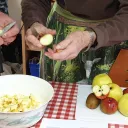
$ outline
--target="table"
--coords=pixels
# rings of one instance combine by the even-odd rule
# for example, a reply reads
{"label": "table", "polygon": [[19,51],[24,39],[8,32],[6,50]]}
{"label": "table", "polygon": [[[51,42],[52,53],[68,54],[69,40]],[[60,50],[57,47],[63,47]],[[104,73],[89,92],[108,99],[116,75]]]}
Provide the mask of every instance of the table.
{"label": "table", "polygon": [[[54,89],[55,93],[54,97],[53,98],[49,103],[45,112],[44,117],[47,118],[61,119],[65,119],[69,120],[67,119],[73,120],[75,119],[75,115],[76,103],[77,97],[78,85],[75,83],[64,83],[54,82],[50,82],[52,85]],[[128,128],[128,126],[124,125],[112,124],[108,124],[108,128]],[[40,126],[41,120],[34,126],[32,127],[34,128],[39,128]]]}

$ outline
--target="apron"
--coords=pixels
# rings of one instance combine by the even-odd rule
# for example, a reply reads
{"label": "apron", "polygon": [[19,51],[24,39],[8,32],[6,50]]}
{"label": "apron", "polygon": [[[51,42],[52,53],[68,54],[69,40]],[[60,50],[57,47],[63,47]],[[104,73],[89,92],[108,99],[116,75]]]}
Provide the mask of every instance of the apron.
{"label": "apron", "polygon": [[[74,59],[73,60],[59,61],[52,60],[45,56],[44,57],[44,75],[46,80],[49,81],[65,82],[72,83],[81,81],[86,79],[88,84],[91,84],[94,77],[96,75],[100,73],[108,73],[118,54],[120,50],[120,49],[128,47],[128,43],[127,42],[123,42],[121,43],[113,46],[105,47],[100,48],[96,50],[94,49],[90,49],[89,51],[85,52],[84,51],[80,52],[78,56]],[[82,31],[86,30],[87,27],[95,26],[105,21],[109,20],[110,19],[97,20],[99,21],[85,19],[75,16],[66,10],[62,8],[55,2],[51,11],[48,17],[47,23],[47,27],[53,29],[55,29],[57,33],[54,37],[54,41],[53,41],[52,45],[48,46],[52,48],[54,44],[56,44],[60,42],[66,38],[66,36],[72,32],[79,31],[77,30]],[[41,57],[42,59],[43,55],[41,52]]]}

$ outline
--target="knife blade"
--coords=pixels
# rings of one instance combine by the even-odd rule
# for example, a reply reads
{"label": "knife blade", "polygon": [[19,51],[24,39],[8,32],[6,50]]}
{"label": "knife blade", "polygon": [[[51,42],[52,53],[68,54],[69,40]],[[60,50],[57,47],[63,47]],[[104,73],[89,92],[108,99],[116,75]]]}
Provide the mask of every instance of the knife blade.
{"label": "knife blade", "polygon": [[0,31],[0,36],[2,36],[9,30],[16,24],[16,22],[12,22],[10,23],[1,30]]}

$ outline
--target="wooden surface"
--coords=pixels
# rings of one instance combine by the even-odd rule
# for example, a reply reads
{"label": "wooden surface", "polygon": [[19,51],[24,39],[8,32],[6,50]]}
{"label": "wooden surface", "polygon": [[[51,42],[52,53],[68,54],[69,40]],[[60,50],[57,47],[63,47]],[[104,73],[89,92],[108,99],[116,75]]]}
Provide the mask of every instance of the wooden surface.
{"label": "wooden surface", "polygon": [[118,55],[115,62],[114,63],[111,68],[110,73],[109,71],[109,76],[110,76],[113,82],[114,83],[115,83],[122,87],[128,87],[128,50],[124,49],[122,49]]}
{"label": "wooden surface", "polygon": [[27,53],[25,39],[25,31],[23,26],[22,31],[22,56],[23,70],[23,74],[27,74],[26,71],[27,70],[26,67],[27,61],[26,63],[27,59]]}

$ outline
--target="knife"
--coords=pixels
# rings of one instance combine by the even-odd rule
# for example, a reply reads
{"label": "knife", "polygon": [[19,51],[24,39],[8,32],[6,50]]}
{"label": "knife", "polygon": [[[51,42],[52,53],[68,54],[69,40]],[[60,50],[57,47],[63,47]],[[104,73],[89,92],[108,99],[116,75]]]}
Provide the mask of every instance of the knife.
{"label": "knife", "polygon": [[2,36],[13,27],[16,23],[17,22],[12,22],[10,23],[1,30],[0,31],[0,36]]}

